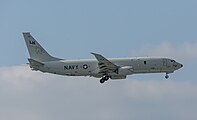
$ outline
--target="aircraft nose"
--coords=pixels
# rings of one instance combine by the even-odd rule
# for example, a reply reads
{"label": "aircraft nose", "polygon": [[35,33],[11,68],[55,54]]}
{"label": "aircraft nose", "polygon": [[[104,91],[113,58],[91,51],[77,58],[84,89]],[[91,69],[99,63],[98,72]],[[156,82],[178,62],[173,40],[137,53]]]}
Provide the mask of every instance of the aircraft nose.
{"label": "aircraft nose", "polygon": [[176,68],[174,69],[179,69],[183,67],[183,64],[182,64],[178,62],[175,63],[177,64],[172,65]]}
{"label": "aircraft nose", "polygon": [[179,68],[182,68],[183,66],[183,64],[179,63],[178,64]]}

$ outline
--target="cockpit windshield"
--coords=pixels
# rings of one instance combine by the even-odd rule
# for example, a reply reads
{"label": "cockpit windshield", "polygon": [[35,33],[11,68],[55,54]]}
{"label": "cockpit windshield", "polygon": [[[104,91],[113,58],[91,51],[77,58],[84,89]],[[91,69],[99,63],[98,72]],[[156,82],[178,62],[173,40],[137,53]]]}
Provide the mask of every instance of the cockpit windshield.
{"label": "cockpit windshield", "polygon": [[175,62],[175,60],[171,60],[171,62]]}

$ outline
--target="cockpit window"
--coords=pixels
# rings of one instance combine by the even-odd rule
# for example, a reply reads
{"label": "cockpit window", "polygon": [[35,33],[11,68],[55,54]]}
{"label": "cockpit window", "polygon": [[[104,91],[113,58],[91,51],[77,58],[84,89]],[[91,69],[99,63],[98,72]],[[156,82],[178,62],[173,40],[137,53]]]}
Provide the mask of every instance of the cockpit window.
{"label": "cockpit window", "polygon": [[171,62],[175,62],[175,60],[171,60]]}

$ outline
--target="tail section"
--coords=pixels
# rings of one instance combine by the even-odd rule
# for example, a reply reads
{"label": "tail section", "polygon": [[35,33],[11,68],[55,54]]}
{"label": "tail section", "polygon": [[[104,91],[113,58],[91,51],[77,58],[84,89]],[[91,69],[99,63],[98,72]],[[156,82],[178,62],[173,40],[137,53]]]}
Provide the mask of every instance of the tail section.
{"label": "tail section", "polygon": [[54,57],[47,53],[47,51],[33,38],[29,32],[27,32],[23,33],[23,34],[27,47],[31,60],[32,59],[39,62],[43,62],[54,61],[61,60],[61,59]]}

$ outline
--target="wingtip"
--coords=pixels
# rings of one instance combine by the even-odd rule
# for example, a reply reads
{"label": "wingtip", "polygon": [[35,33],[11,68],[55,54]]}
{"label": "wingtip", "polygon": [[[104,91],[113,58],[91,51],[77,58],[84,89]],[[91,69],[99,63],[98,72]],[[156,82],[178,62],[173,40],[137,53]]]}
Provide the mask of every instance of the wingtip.
{"label": "wingtip", "polygon": [[91,52],[90,53],[90,54],[94,54],[93,55],[97,53]]}
{"label": "wingtip", "polygon": [[30,34],[30,32],[23,32],[23,34]]}
{"label": "wingtip", "polygon": [[93,55],[101,55],[93,52],[89,52]]}

